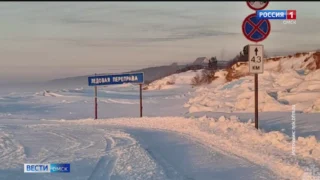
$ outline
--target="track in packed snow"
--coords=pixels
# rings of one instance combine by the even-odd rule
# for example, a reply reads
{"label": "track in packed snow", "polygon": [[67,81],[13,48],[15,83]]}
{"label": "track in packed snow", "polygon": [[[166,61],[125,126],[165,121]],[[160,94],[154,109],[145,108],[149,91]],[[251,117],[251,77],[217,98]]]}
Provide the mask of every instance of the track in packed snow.
{"label": "track in packed snow", "polygon": [[[1,166],[0,173],[0,179],[23,179],[27,178],[36,179],[88,179],[92,180],[99,179],[122,179],[129,177],[136,179],[152,178],[153,176],[157,176],[156,167],[152,165],[153,161],[148,157],[146,152],[137,143],[135,139],[131,138],[129,134],[123,132],[115,129],[103,129],[96,127],[74,126],[63,126],[51,124],[35,124],[31,125],[5,125],[2,127],[11,133],[2,132],[1,136],[1,140],[5,141],[4,145],[1,152],[0,159]],[[23,163],[71,163],[71,174],[23,174]],[[148,168],[138,170],[132,169],[134,173],[130,177],[130,167],[133,167],[138,158],[142,161],[143,165]],[[152,172],[151,176],[142,171],[147,171]],[[12,163],[12,159],[16,159],[16,162]]]}
{"label": "track in packed snow", "polygon": [[[199,179],[203,180],[222,179],[251,179],[274,178],[273,173],[261,167],[248,162],[244,160],[216,152],[194,141],[175,133],[137,129],[128,128],[122,129],[106,126],[54,124],[48,124],[28,123],[28,125],[7,124],[0,127],[6,130],[1,136],[6,142],[0,157],[0,179],[33,179],[38,180],[43,179],[47,180],[58,179],[120,180],[124,179],[129,180],[146,180],[150,179],[159,180],[195,180]],[[41,174],[23,174],[23,163],[71,163],[71,173]],[[15,163],[10,163],[14,159],[16,158]]]}

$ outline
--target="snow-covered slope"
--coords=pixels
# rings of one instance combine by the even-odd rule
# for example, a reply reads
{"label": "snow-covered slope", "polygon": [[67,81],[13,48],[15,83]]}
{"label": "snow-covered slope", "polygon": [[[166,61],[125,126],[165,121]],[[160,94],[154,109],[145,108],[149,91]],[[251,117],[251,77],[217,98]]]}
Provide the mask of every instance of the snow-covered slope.
{"label": "snow-covered slope", "polygon": [[[304,112],[320,112],[319,106],[320,96],[320,53],[315,52],[311,53],[297,54],[295,56],[279,57],[271,58],[267,59],[264,65],[265,69],[264,73],[259,75],[259,111],[291,111],[292,105],[296,105],[296,110]],[[209,87],[202,87],[197,89],[195,97],[191,98],[188,103],[185,104],[185,107],[189,108],[189,112],[213,111],[216,112],[253,112],[254,108],[254,77],[248,73],[248,66],[245,62],[241,64],[236,64],[230,69],[228,69],[225,77],[229,82],[225,84],[219,83],[214,83]]]}
{"label": "snow-covered slope", "polygon": [[[288,69],[302,70],[313,71],[313,70],[320,69],[320,52],[310,52],[308,53],[297,53],[293,55],[284,56],[280,56],[268,58],[265,60],[264,69],[264,70],[269,71],[280,71]],[[248,72],[247,64],[242,64],[242,67],[236,66],[236,64],[233,68],[238,71],[242,68],[243,69]],[[247,68],[243,68],[243,66],[245,67]]]}
{"label": "snow-covered slope", "polygon": [[197,73],[200,73],[201,70],[194,71],[192,70],[190,71],[189,71],[177,74],[174,74],[153,82],[144,89],[149,90],[154,90],[169,89],[181,86],[182,85],[190,85],[191,83],[192,78],[196,76]]}

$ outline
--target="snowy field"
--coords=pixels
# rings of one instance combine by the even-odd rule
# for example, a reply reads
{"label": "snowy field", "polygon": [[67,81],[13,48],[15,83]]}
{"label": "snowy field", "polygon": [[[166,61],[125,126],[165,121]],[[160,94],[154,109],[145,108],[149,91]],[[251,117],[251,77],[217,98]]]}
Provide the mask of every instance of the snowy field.
{"label": "snowy field", "polygon": [[[99,87],[98,102],[99,120],[93,120],[94,110],[93,88],[86,87],[26,88],[4,89],[0,90],[0,179],[30,179],[34,180],[51,179],[71,179],[152,180],[174,180],[255,179],[315,179],[320,177],[320,114],[320,70],[307,71],[303,58],[290,60],[296,64],[289,64],[284,61],[266,63],[266,72],[259,76],[259,101],[260,113],[259,132],[254,128],[252,76],[244,76],[227,83],[225,79],[227,72],[221,71],[216,74],[219,78],[211,84],[192,88],[190,84],[191,80],[199,71],[192,71],[173,75],[152,83],[147,90],[143,92],[143,118],[139,118],[139,93],[138,86],[130,85]],[[71,163],[71,173],[62,174],[23,174],[23,163]],[[295,141],[292,141],[292,119],[293,115],[295,120]],[[295,148],[295,156],[292,153],[293,144]],[[281,70],[274,68],[281,66]]]}

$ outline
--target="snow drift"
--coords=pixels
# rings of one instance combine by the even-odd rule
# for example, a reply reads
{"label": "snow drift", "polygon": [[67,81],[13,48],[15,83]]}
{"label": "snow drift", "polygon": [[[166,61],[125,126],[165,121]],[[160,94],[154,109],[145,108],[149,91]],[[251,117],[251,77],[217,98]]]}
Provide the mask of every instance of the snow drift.
{"label": "snow drift", "polygon": [[[320,66],[318,66],[320,61],[320,53],[316,52],[308,53],[296,54],[295,56],[277,57],[267,59],[264,65],[265,69],[264,73],[259,75],[259,111],[263,112],[270,111],[291,111],[292,105],[296,105],[296,110],[303,112],[319,112],[320,88]],[[237,63],[229,69],[223,71],[225,75],[225,79],[230,82],[224,83],[214,81],[210,87],[203,87],[196,90],[197,94],[186,103],[185,106],[191,113],[196,112],[208,111],[217,112],[253,112],[254,108],[254,79],[252,75],[249,75],[247,63]]]}
{"label": "snow drift", "polygon": [[192,69],[191,71],[183,72],[178,74],[174,74],[153,82],[147,86],[146,85],[145,90],[154,90],[169,89],[178,87],[182,85],[190,85],[191,83],[192,78],[196,76],[196,74],[201,72],[201,70],[193,71]]}
{"label": "snow drift", "polygon": [[50,91],[46,90],[40,93],[35,93],[36,96],[53,97],[60,97],[64,96],[56,93],[54,93]]}

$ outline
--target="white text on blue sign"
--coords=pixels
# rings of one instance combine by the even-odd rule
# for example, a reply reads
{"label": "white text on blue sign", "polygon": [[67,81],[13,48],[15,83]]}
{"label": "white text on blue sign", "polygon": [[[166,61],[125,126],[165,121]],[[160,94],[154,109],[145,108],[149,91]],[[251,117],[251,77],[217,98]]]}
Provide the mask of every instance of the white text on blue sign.
{"label": "white text on blue sign", "polygon": [[259,19],[279,20],[295,20],[296,18],[296,10],[260,10],[256,11],[256,17]]}
{"label": "white text on blue sign", "polygon": [[122,84],[127,83],[143,83],[144,81],[143,73],[138,73],[134,74],[130,74],[116,75],[98,76],[89,77],[88,79],[89,83],[89,86],[104,85]]}
{"label": "white text on blue sign", "polygon": [[70,164],[24,164],[24,173],[70,173]]}

